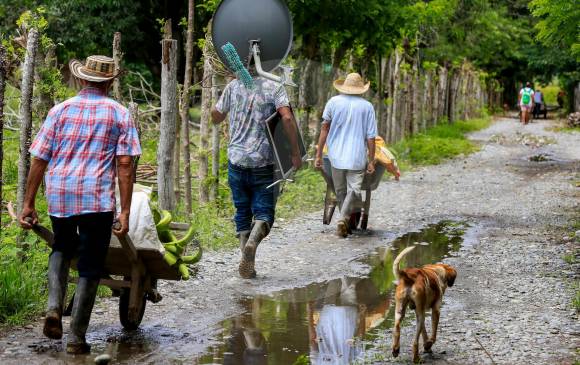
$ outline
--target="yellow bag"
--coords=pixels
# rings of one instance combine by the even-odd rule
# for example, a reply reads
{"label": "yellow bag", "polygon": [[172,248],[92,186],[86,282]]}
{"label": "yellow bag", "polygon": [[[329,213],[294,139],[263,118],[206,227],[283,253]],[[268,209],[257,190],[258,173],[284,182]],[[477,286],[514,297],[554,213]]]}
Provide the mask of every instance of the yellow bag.
{"label": "yellow bag", "polygon": [[384,140],[378,135],[375,139],[376,152],[375,153],[375,161],[379,163],[385,167],[387,171],[393,175],[398,182],[401,175],[400,171],[397,164],[396,159],[393,153],[387,148]]}
{"label": "yellow bag", "polygon": [[[375,155],[375,161],[379,163],[385,167],[387,171],[393,175],[398,182],[401,175],[399,168],[397,164],[395,155],[386,147],[386,143],[379,135],[375,139],[375,144],[376,148]],[[323,149],[323,153],[326,155],[328,152],[328,147],[326,144]]]}

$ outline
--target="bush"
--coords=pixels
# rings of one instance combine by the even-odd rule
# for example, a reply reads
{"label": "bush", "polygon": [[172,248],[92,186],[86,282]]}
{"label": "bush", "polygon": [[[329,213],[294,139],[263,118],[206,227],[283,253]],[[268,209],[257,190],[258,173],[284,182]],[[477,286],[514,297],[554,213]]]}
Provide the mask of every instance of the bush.
{"label": "bush", "polygon": [[414,166],[439,164],[444,160],[463,154],[467,154],[472,153],[478,150],[478,146],[466,139],[465,134],[485,128],[491,123],[489,118],[460,121],[450,124],[441,124],[430,129],[424,133],[406,138],[392,146],[399,159],[400,168],[405,169]]}
{"label": "bush", "polygon": [[33,250],[34,254],[23,263],[16,257],[12,255],[3,256],[1,263],[3,268],[0,272],[0,324],[4,324],[15,325],[24,323],[28,321],[34,316],[39,314],[43,309],[46,297],[46,283],[47,255],[47,251],[42,251]]}

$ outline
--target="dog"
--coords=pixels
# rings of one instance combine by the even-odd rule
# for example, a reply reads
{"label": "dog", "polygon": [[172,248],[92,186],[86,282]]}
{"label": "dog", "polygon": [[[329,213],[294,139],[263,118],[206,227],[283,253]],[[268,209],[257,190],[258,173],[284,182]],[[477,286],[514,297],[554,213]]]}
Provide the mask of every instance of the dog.
{"label": "dog", "polygon": [[[395,295],[395,322],[393,332],[393,338],[392,353],[394,357],[398,357],[400,350],[400,324],[404,317],[407,306],[415,310],[417,327],[413,345],[413,362],[420,362],[420,357],[418,353],[419,339],[422,334],[425,352],[429,352],[436,340],[436,336],[443,296],[447,287],[452,287],[458,274],[452,266],[445,264],[438,264],[426,265],[421,268],[407,268],[402,271],[399,267],[400,262],[415,246],[411,246],[404,249],[394,260],[393,271],[397,285]],[[425,312],[431,308],[432,313],[432,330],[431,337],[428,337],[425,325]]]}

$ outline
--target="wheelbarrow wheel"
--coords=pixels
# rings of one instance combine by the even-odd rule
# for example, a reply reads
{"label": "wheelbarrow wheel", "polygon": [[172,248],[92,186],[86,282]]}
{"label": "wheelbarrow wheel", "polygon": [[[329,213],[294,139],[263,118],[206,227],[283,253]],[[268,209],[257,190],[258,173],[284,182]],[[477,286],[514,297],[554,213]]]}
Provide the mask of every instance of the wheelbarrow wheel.
{"label": "wheelbarrow wheel", "polygon": [[121,294],[119,300],[119,313],[121,325],[127,330],[131,331],[136,330],[139,326],[143,318],[145,310],[146,304],[146,296],[144,292],[143,295],[141,308],[138,314],[137,318],[131,319],[129,315],[130,289],[126,288],[121,290]]}

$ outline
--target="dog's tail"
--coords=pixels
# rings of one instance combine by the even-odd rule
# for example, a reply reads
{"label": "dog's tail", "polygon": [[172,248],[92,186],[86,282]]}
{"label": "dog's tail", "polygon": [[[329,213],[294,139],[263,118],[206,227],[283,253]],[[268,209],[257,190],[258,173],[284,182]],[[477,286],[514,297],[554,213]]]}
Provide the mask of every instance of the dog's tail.
{"label": "dog's tail", "polygon": [[399,253],[397,257],[395,259],[393,265],[393,273],[396,279],[395,282],[397,284],[399,283],[401,270],[400,270],[399,266],[400,262],[404,257],[406,255],[416,247],[414,246],[409,246]]}

